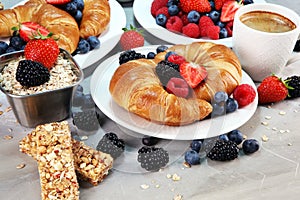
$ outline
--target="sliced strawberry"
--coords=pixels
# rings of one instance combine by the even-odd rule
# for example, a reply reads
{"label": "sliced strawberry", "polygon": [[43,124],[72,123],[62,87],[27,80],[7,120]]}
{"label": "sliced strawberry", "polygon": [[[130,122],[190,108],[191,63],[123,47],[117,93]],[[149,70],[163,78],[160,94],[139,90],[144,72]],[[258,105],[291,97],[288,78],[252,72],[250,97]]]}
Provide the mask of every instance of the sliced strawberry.
{"label": "sliced strawberry", "polygon": [[49,4],[57,5],[64,4],[71,2],[71,0],[47,0],[45,1]]}
{"label": "sliced strawberry", "polygon": [[50,32],[44,27],[36,23],[32,22],[25,22],[21,24],[19,30],[20,37],[27,42],[31,39],[35,37],[35,36],[40,34],[44,36],[46,36],[50,34]]}
{"label": "sliced strawberry", "polygon": [[238,3],[238,2],[234,0],[230,0],[230,1],[225,2],[222,7],[220,21],[223,22],[228,22],[233,20],[234,18],[235,12],[244,4]]}
{"label": "sliced strawberry", "polygon": [[189,62],[185,62],[180,65],[180,73],[181,75],[185,80],[191,88],[194,88],[207,77],[207,73],[206,68],[203,67],[198,65],[199,64]]}

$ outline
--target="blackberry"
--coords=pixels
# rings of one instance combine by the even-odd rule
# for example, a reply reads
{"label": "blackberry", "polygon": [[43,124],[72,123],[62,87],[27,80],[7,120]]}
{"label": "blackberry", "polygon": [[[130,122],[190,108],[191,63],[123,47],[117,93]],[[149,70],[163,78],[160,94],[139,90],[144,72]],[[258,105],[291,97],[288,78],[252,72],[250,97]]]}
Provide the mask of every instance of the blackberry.
{"label": "blackberry", "polygon": [[119,59],[119,63],[120,65],[127,62],[131,60],[137,60],[135,59],[145,58],[146,56],[144,54],[138,53],[134,50],[129,50],[127,51],[126,51],[120,54]]}
{"label": "blackberry", "polygon": [[300,76],[298,76],[294,75],[294,76],[289,77],[284,80],[284,82],[286,82],[290,88],[288,88],[288,94],[287,99],[291,99],[295,98],[300,97]]}
{"label": "blackberry", "polygon": [[182,78],[179,71],[179,65],[168,61],[166,60],[161,60],[157,65],[155,69],[157,75],[161,82],[163,86],[166,86],[169,80],[174,77],[178,78]]}
{"label": "blackberry", "polygon": [[238,157],[239,152],[239,148],[238,148],[236,143],[232,141],[217,140],[214,146],[211,150],[206,156],[212,160],[223,161],[228,161],[233,160]]}
{"label": "blackberry", "polygon": [[96,148],[99,151],[110,154],[114,159],[115,159],[121,155],[124,151],[125,147],[125,144],[123,140],[118,138],[118,137],[115,133],[109,132],[110,133],[106,133],[99,142]]}
{"label": "blackberry", "polygon": [[43,84],[48,81],[49,81],[50,77],[50,74],[48,69],[41,64],[41,63],[29,60],[21,60],[18,65],[16,73],[16,80],[23,86],[31,87],[32,86],[38,86]]}
{"label": "blackberry", "polygon": [[99,126],[99,123],[97,113],[94,111],[96,110],[90,109],[92,110],[87,110],[76,112],[75,111],[72,115],[73,120],[73,124],[79,129],[85,131],[93,131],[98,130]]}
{"label": "blackberry", "polygon": [[140,166],[148,171],[157,171],[161,168],[165,166],[166,166],[169,161],[169,155],[167,151],[162,148],[152,147],[142,146],[138,151],[138,156],[137,161],[142,164]]}

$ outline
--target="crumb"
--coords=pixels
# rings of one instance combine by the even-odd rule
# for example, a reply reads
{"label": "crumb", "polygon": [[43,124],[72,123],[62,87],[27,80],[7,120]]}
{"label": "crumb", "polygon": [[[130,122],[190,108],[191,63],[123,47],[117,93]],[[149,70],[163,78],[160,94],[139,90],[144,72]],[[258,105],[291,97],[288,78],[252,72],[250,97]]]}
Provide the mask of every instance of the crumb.
{"label": "crumb", "polygon": [[280,111],[279,114],[281,115],[285,115],[287,113],[284,111]]}
{"label": "crumb", "polygon": [[268,122],[261,122],[262,125],[267,126],[269,125]]}
{"label": "crumb", "polygon": [[183,200],[183,196],[178,194],[175,196],[174,196],[173,200]]}
{"label": "crumb", "polygon": [[271,118],[271,116],[265,116],[265,119],[270,120]]}
{"label": "crumb", "polygon": [[292,146],[292,143],[289,143],[286,145],[291,146]]}
{"label": "crumb", "polygon": [[6,108],[5,111],[6,112],[8,112],[12,110],[12,107],[10,106]]}
{"label": "crumb", "polygon": [[191,165],[189,163],[185,162],[184,161],[183,166],[187,168],[191,168]]}
{"label": "crumb", "polygon": [[177,181],[181,180],[181,179],[180,175],[179,177],[176,173],[172,175],[172,179],[173,181]]}
{"label": "crumb", "polygon": [[3,138],[6,140],[10,140],[14,137],[11,135],[5,135]]}
{"label": "crumb", "polygon": [[15,167],[18,169],[21,169],[25,167],[26,165],[23,163],[19,164]]}
{"label": "crumb", "polygon": [[0,111],[0,115],[4,114],[3,113],[3,111]]}
{"label": "crumb", "polygon": [[146,184],[143,184],[139,186],[143,189],[148,189],[150,186]]}
{"label": "crumb", "polygon": [[265,135],[263,135],[262,137],[262,141],[266,142],[270,139]]}
{"label": "crumb", "polygon": [[171,174],[167,174],[167,178],[169,179],[173,177],[172,176]]}

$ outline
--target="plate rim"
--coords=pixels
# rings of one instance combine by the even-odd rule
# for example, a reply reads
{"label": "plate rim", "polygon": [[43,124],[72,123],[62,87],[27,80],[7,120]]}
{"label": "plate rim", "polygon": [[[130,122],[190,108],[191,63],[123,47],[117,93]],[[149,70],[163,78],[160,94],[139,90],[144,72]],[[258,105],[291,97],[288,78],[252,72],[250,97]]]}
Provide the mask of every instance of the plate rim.
{"label": "plate rim", "polygon": [[[235,129],[245,124],[254,114],[257,108],[258,104],[258,95],[256,95],[254,102],[249,105],[245,107],[240,109],[234,113],[231,113],[211,119],[204,119],[210,122],[206,122],[203,120],[187,125],[175,127],[175,126],[160,125],[156,123],[151,122],[125,110],[117,105],[112,99],[110,93],[108,98],[112,102],[113,106],[117,106],[123,112],[134,118],[136,118],[156,127],[162,129],[164,128],[169,130],[167,131],[180,131],[179,129],[183,128],[183,130],[187,129],[193,126],[197,130],[201,128],[201,122],[210,123],[219,123],[223,118],[227,119],[229,115],[233,116],[237,112],[246,116],[238,125],[234,126],[236,128],[229,127],[225,124],[225,128],[221,127],[222,130],[217,134],[209,135],[206,137],[199,137],[199,134],[193,134],[193,137],[186,137],[181,133],[173,134],[159,133],[159,135],[155,132],[154,134],[151,130],[143,129],[140,127],[133,126],[122,119],[118,118],[114,113],[109,112],[106,104],[105,105],[98,99],[97,95],[98,87],[102,87],[104,86],[99,84],[102,83],[101,75],[104,76],[106,71],[111,70],[113,71],[112,74],[119,65],[114,67],[113,69],[109,69],[114,62],[118,61],[118,56],[123,52],[119,52],[100,63],[93,73],[90,82],[90,91],[93,99],[95,103],[98,107],[104,114],[118,125],[120,125],[122,130],[133,132],[133,134],[139,134],[153,136],[164,139],[183,140],[202,139],[217,136]],[[134,49],[138,52],[143,51],[150,51],[160,45],[150,45],[148,46],[141,47]],[[255,84],[248,74],[242,70],[243,75],[243,79],[250,83],[254,88],[257,94]],[[105,77],[106,80],[110,80],[112,77]],[[224,125],[224,121],[222,125]]]}

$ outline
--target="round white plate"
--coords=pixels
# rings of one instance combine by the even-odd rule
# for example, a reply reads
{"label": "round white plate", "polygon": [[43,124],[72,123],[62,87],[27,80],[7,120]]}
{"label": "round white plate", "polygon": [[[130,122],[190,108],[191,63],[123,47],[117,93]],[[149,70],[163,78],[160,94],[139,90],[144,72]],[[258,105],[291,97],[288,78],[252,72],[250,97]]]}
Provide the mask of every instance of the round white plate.
{"label": "round white plate", "polygon": [[[167,29],[160,26],[156,24],[155,19],[151,14],[150,10],[153,0],[135,0],[133,6],[133,10],[135,18],[136,18],[140,25],[150,33],[158,38],[159,38],[172,44],[176,44],[179,42],[182,44],[188,44],[197,41],[208,41],[220,44],[223,44],[230,47],[232,46],[232,37],[217,40],[203,39],[198,39],[187,37],[183,35],[177,34],[167,30]],[[261,3],[265,2],[265,0],[254,0],[255,3]]]}
{"label": "round white plate", "polygon": [[[204,120],[189,125],[173,127],[173,126],[160,125],[147,120],[127,111],[116,104],[113,100],[109,91],[109,86],[111,78],[119,65],[119,53],[107,59],[97,67],[92,76],[90,86],[92,96],[96,104],[103,113],[112,120],[121,126],[121,128],[137,133],[166,139],[183,140],[199,139],[213,137],[230,131],[238,128],[248,121],[252,116],[256,110],[258,103],[258,99],[257,94],[254,101],[249,105],[238,110],[233,113],[227,114],[226,115]],[[141,53],[146,54],[150,51],[155,51],[157,46],[147,46],[145,47],[137,48],[136,51]],[[256,89],[255,85],[251,78],[243,71],[242,83],[247,83],[251,85]]]}
{"label": "round white plate", "polygon": [[[78,54],[74,56],[75,60],[82,69],[86,68],[97,62],[113,49],[118,42],[123,32],[122,27],[123,29],[126,25],[126,15],[124,10],[120,4],[115,0],[109,0],[109,2],[111,10],[111,17],[109,25],[105,31],[99,36],[99,39],[101,43],[101,45],[99,49],[95,49],[91,51],[86,54]],[[18,5],[22,5],[27,1],[25,0],[17,4],[16,6]],[[8,39],[5,40],[8,41]]]}

